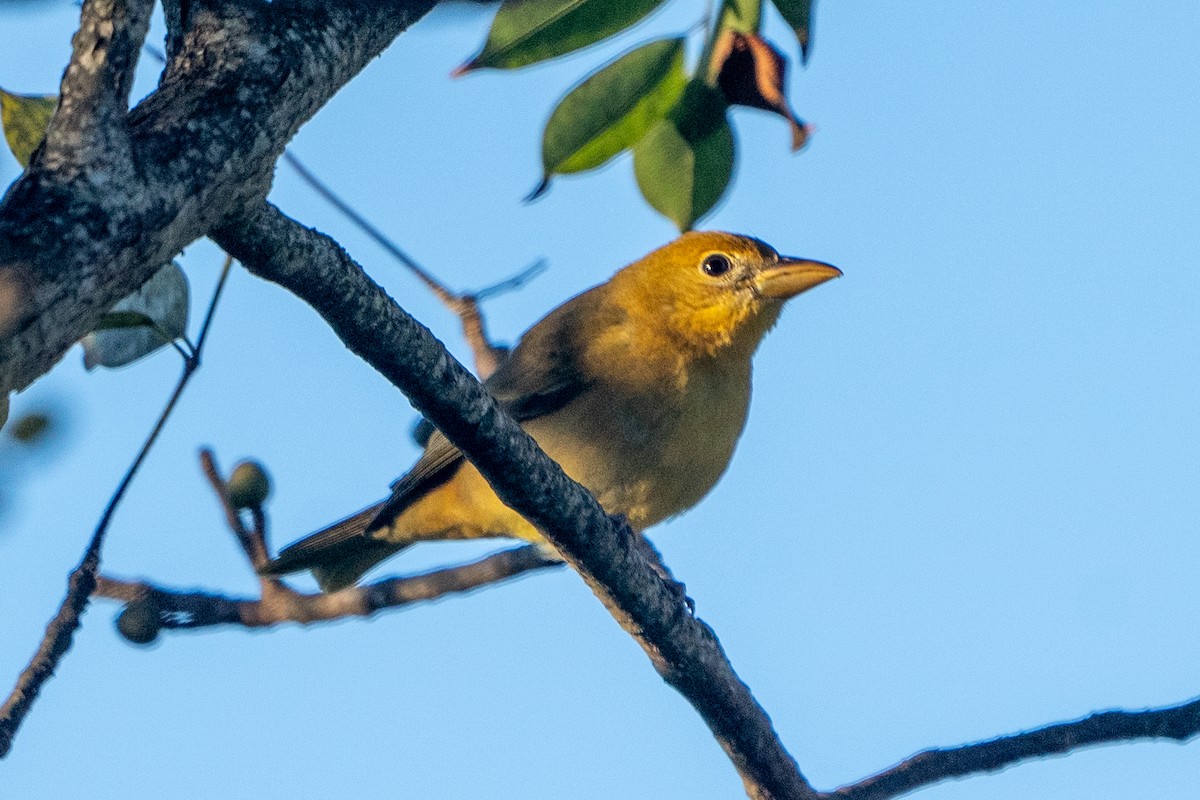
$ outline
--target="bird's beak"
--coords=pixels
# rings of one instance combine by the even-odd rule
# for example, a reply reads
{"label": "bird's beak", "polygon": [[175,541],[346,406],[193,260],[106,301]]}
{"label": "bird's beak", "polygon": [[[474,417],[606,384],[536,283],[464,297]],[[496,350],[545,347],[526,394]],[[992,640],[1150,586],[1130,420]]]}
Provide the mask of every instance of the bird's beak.
{"label": "bird's beak", "polygon": [[829,280],[842,276],[842,271],[834,266],[821,262],[804,259],[781,257],[779,262],[761,271],[755,279],[759,292],[765,296],[781,300],[786,300]]}

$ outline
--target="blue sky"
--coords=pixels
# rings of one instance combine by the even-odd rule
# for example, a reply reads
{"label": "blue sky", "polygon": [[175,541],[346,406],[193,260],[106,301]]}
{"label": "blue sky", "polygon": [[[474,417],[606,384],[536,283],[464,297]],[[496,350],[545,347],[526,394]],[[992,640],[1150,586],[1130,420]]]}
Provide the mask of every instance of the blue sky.
{"label": "blue sky", "polygon": [[[703,225],[759,235],[784,252],[838,263],[847,277],[796,300],[759,352],[750,424],[727,475],[704,504],[651,533],[808,776],[822,789],[857,779],[922,748],[979,739],[1103,709],[1172,703],[1196,695],[1200,441],[1198,373],[1200,166],[1197,156],[1200,11],[1177,3],[1016,3],[820,3],[810,67],[790,74],[791,100],[818,132],[797,156],[781,121],[747,109],[733,113],[740,157],[731,193]],[[561,571],[368,621],[250,633],[238,629],[174,635],[146,651],[123,644],[110,625],[118,606],[98,602],[0,770],[0,785],[13,797],[322,797],[740,797],[740,782],[699,718],[667,686],[574,575]],[[485,286],[544,256],[551,268],[531,285],[487,304],[491,330],[509,342],[550,308],[673,236],[671,225],[641,202],[625,157],[597,173],[561,180],[536,204],[518,202],[538,180],[540,132],[557,96],[590,69],[637,42],[689,27],[701,4],[677,0],[625,38],[542,67],[449,80],[448,73],[483,42],[487,15],[443,9],[403,36],[299,133],[293,151],[453,288]],[[196,467],[196,448],[211,444],[225,466],[249,454],[266,462],[277,486],[269,507],[276,545],[379,498],[417,454],[407,435],[414,416],[403,396],[345,350],[313,313],[284,292],[237,271],[217,317],[204,366],[113,524],[103,563],[111,574],[246,594],[256,587]],[[55,453],[24,478],[0,536],[0,673],[13,678],[29,657],[103,506],[175,381],[178,360],[167,352],[120,371],[85,374],[77,351],[14,404],[14,411],[54,402],[69,409],[70,429]],[[1154,743],[1098,749],[923,791],[930,800],[1184,796],[1195,789],[1199,747]],[[455,321],[410,277],[281,166],[272,198],[288,213],[335,236],[400,302],[465,357]],[[0,85],[16,92],[53,92],[67,58],[76,10],[68,5],[0,9]],[[211,289],[221,260],[213,245],[197,242],[182,259],[199,302]],[[486,545],[437,545],[410,552],[377,575],[472,557]],[[795,54],[777,17],[767,33]],[[2,154],[0,180],[11,181],[19,168]],[[144,63],[138,91],[153,88],[153,65]]]}

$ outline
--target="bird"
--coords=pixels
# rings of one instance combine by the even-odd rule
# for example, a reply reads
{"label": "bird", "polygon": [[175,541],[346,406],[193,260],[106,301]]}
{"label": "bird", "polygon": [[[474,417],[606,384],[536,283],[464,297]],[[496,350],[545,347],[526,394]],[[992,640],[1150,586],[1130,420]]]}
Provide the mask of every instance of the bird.
{"label": "bird", "polygon": [[[608,513],[622,516],[639,533],[694,506],[711,490],[728,466],[748,416],[753,355],[788,299],[843,274],[825,262],[783,256],[757,238],[716,231],[689,232],[616,272],[611,279],[564,302],[527,330],[483,386],[565,472],[589,490]],[[392,484],[389,497],[289,545],[258,571],[271,577],[309,569],[323,591],[330,592],[355,584],[370,568],[408,546],[422,541],[507,537],[547,544],[536,528],[500,500],[474,466],[436,429],[415,466]]]}

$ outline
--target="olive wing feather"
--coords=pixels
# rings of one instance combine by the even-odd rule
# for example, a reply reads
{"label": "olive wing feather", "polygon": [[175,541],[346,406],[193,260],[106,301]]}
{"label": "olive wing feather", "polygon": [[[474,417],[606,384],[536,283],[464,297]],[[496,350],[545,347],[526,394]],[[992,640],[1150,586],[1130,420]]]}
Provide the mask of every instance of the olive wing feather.
{"label": "olive wing feather", "polygon": [[[588,387],[588,381],[581,371],[576,356],[578,348],[572,332],[580,329],[579,318],[589,304],[582,302],[586,293],[554,310],[524,335],[517,345],[484,384],[503,410],[519,422],[540,417],[561,409]],[[429,491],[450,479],[465,459],[460,452],[436,429],[430,436],[423,455],[409,472],[392,484],[392,494],[382,505],[372,522],[367,526],[366,533],[386,527],[410,505]]]}
{"label": "olive wing feather", "polygon": [[[581,370],[577,357],[581,343],[575,337],[575,331],[586,330],[581,318],[599,304],[586,302],[593,289],[560,306],[523,335],[519,343],[484,384],[505,411],[519,421],[526,421],[558,411],[589,387],[589,382]],[[438,430],[429,435],[423,455],[409,471],[391,485],[392,493],[387,499],[296,542],[281,551],[278,558],[263,568],[264,574],[281,574],[337,560],[363,546],[390,546],[372,537],[373,532],[386,528],[413,503],[451,478],[466,459]]]}

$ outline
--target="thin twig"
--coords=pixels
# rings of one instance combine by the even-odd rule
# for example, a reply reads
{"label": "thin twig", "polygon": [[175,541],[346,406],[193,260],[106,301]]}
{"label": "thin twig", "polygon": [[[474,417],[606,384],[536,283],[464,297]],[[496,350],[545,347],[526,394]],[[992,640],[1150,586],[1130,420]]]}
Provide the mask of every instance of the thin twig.
{"label": "thin twig", "polygon": [[235,625],[248,628],[262,628],[288,623],[310,624],[354,617],[369,617],[380,611],[476,590],[529,572],[563,564],[535,546],[522,546],[493,554],[469,563],[410,576],[394,577],[332,593],[300,593],[275,580],[260,599],[230,597],[213,593],[177,590],[146,583],[100,576],[95,595],[129,603],[150,601],[159,613],[159,628],[169,630],[195,629],[221,625]]}
{"label": "thin twig", "polygon": [[[230,501],[227,482],[221,475],[215,461],[215,457],[210,449],[205,448],[200,451],[199,457],[203,472],[224,511],[227,523],[253,570],[269,561],[269,555],[266,549],[265,540],[261,535],[255,535],[260,527],[256,524],[255,532],[246,529],[238,510]],[[258,514],[261,518],[261,508]]]}
{"label": "thin twig", "polygon": [[419,264],[396,243],[337,194],[332,188],[316,175],[296,156],[289,150],[285,150],[283,158],[306,183],[397,260],[413,273],[440,301],[450,306],[457,296],[445,287],[428,271]]}
{"label": "thin twig", "polygon": [[210,329],[216,307],[228,278],[234,260],[232,256],[227,255],[222,267],[220,275],[200,330],[196,343],[193,348],[193,354],[192,359],[199,365],[200,356]]}
{"label": "thin twig", "polygon": [[410,271],[450,310],[459,318],[464,336],[472,351],[479,377],[483,380],[493,373],[506,356],[506,350],[493,344],[487,335],[479,305],[482,300],[520,287],[545,269],[545,259],[540,259],[516,275],[473,293],[458,294],[447,288],[389,237],[355,209],[312,171],[290,150],[284,150],[283,158],[306,183]]}
{"label": "thin twig", "polygon": [[548,266],[547,260],[539,257],[519,273],[478,290],[471,295],[475,300],[481,302],[490,298],[519,289],[546,270]]}
{"label": "thin twig", "polygon": [[180,378],[151,431],[107,504],[80,563],[69,576],[67,593],[57,613],[47,626],[43,639],[30,662],[17,679],[13,690],[0,708],[0,759],[8,754],[17,731],[47,679],[52,675],[72,643],[73,636],[96,585],[101,549],[106,532],[117,507],[163,429],[190,379],[200,365],[200,354],[218,301],[232,262],[232,257],[227,257],[211,302],[195,349],[191,357],[184,360]]}

